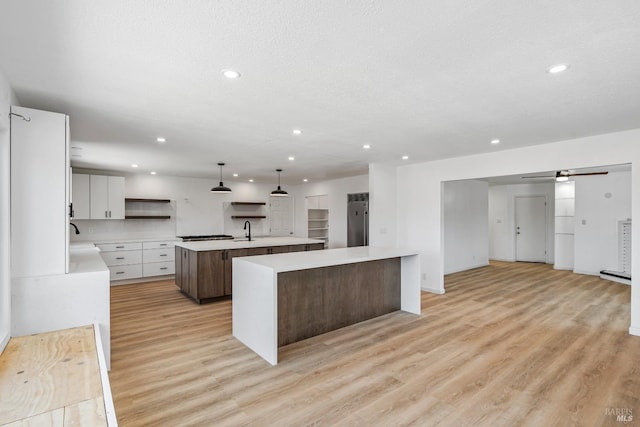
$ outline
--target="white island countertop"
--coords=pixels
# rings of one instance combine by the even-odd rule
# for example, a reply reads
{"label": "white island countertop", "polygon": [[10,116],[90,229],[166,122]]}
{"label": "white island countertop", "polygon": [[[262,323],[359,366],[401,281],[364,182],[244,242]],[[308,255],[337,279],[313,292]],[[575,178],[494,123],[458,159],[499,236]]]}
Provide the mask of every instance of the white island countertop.
{"label": "white island countertop", "polygon": [[[382,247],[362,246],[318,251],[298,252],[287,253],[268,255],[259,255],[250,257],[250,262],[273,269],[275,273],[347,264],[364,262],[385,259],[409,256],[419,254],[414,250]],[[238,260],[244,259],[244,257],[239,257]]]}
{"label": "white island countertop", "polygon": [[209,251],[263,247],[312,244],[324,243],[322,240],[292,237],[257,237],[249,241],[245,239],[229,240],[216,240],[185,242],[176,242],[175,245],[189,250],[198,251]]}

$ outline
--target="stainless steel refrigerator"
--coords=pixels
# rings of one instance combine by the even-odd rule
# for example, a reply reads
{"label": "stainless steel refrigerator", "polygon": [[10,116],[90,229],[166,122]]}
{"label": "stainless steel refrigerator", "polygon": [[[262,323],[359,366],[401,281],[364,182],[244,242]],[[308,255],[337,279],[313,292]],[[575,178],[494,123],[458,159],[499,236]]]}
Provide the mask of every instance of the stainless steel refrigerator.
{"label": "stainless steel refrigerator", "polygon": [[369,230],[368,209],[368,193],[363,193],[359,194],[350,194],[348,204],[347,221],[348,247],[359,246],[368,246],[369,242],[368,235]]}

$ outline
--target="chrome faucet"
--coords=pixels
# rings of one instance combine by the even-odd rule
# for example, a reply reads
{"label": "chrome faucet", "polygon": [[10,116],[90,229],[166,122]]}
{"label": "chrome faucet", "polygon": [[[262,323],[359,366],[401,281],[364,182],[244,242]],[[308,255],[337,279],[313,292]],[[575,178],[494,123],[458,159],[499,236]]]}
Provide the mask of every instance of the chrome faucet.
{"label": "chrome faucet", "polygon": [[74,227],[75,231],[75,234],[78,235],[80,234],[78,227],[74,224],[73,223],[69,223],[70,225]]}
{"label": "chrome faucet", "polygon": [[248,241],[251,241],[251,225],[250,221],[246,220],[244,224],[244,230],[247,230],[247,225],[248,227],[248,233],[246,233],[245,237],[247,237]]}

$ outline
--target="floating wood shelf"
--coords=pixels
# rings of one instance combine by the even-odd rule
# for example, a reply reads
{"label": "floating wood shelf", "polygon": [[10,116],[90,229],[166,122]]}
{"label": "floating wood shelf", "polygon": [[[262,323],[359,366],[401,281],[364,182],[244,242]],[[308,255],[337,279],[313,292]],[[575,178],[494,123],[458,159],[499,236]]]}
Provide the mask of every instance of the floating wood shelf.
{"label": "floating wood shelf", "polygon": [[262,215],[234,215],[230,217],[233,219],[263,219],[267,217],[263,215]]}
{"label": "floating wood shelf", "polygon": [[256,205],[254,206],[266,205],[266,203],[264,202],[231,202],[231,205]]}
{"label": "floating wood shelf", "polygon": [[125,219],[170,219],[171,217],[172,216],[166,215],[125,215]]}
{"label": "floating wood shelf", "polygon": [[154,203],[170,203],[171,201],[172,200],[166,199],[152,199],[132,198],[125,198],[125,202],[133,202]]}

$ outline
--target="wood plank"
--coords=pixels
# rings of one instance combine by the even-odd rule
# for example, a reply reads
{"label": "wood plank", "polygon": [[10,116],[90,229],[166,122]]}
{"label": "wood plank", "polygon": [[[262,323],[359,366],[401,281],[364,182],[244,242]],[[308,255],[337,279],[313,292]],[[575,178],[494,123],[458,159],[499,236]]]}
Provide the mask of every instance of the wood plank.
{"label": "wood plank", "polygon": [[91,399],[102,398],[102,389],[94,336],[93,326],[82,327],[22,337],[12,338],[0,358],[0,425],[28,418]]}
{"label": "wood plank", "polygon": [[400,309],[400,258],[381,260],[278,273],[278,345],[282,346],[392,312]]}
{"label": "wood plank", "polygon": [[606,415],[606,408],[628,408],[640,413],[640,338],[628,335],[630,287],[591,276],[578,275],[542,264],[492,262],[490,266],[446,276],[444,295],[422,293],[423,316],[395,312],[282,347],[280,363],[273,368],[231,336],[231,300],[199,306],[184,298],[171,281],[112,287],[112,370],[110,374],[117,413],[122,426],[166,425],[481,425],[618,425],[615,416]]}

